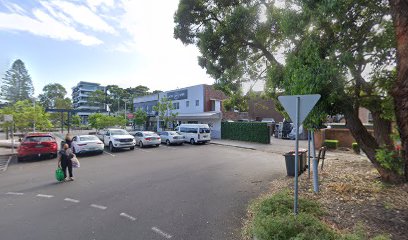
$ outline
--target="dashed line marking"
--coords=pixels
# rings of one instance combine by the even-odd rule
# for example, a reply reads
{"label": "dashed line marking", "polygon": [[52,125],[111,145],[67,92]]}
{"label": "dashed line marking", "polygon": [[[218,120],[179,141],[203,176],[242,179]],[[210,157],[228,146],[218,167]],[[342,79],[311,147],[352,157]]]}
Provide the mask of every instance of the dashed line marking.
{"label": "dashed line marking", "polygon": [[80,201],[75,199],[67,198],[65,198],[64,201],[76,203],[79,203]]}
{"label": "dashed line marking", "polygon": [[24,195],[24,193],[16,192],[8,192],[5,194],[10,195]]}
{"label": "dashed line marking", "polygon": [[124,217],[132,221],[135,221],[136,219],[136,218],[125,213],[121,213],[120,216]]}
{"label": "dashed line marking", "polygon": [[108,208],[105,206],[93,204],[90,205],[90,206],[98,209],[105,210]]}
{"label": "dashed line marking", "polygon": [[143,152],[150,153],[151,151],[146,150],[139,148],[134,148],[136,149]]}
{"label": "dashed line marking", "polygon": [[158,234],[167,239],[173,238],[172,237],[170,234],[166,233],[158,228],[156,227],[152,227],[151,229]]}
{"label": "dashed line marking", "polygon": [[38,197],[47,198],[52,198],[55,196],[51,195],[39,194],[35,195]]}
{"label": "dashed line marking", "polygon": [[115,157],[115,155],[110,153],[106,151],[103,151],[104,153],[112,156]]}
{"label": "dashed line marking", "polygon": [[3,157],[0,158],[0,170],[4,172],[6,171],[11,160],[12,156],[10,156],[6,159],[2,159]]}

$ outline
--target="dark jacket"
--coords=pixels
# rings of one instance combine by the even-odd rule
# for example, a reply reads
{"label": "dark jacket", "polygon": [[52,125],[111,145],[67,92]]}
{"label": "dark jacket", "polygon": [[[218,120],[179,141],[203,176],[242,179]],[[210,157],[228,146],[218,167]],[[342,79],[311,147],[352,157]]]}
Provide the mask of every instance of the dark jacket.
{"label": "dark jacket", "polygon": [[59,152],[61,163],[67,163],[71,162],[71,160],[74,156],[74,154],[73,154],[71,149],[66,149],[68,150],[60,150]]}

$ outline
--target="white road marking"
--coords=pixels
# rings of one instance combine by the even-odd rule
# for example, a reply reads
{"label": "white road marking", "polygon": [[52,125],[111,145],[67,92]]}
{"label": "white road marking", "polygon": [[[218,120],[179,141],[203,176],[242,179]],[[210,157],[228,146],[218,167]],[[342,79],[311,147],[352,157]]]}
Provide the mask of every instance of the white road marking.
{"label": "white road marking", "polygon": [[177,148],[173,147],[166,146],[166,148],[167,148],[171,150],[177,150]]}
{"label": "white road marking", "polygon": [[105,206],[100,205],[92,204],[89,206],[103,210],[106,210],[108,208]]}
{"label": "white road marking", "polygon": [[152,227],[151,229],[155,232],[164,237],[167,239],[169,239],[173,237],[169,234],[164,232],[158,228],[156,227]]}
{"label": "white road marking", "polygon": [[112,156],[115,157],[115,155],[110,153],[106,151],[103,151],[104,153]]}
{"label": "white road marking", "polygon": [[150,153],[151,151],[146,150],[139,148],[134,148],[140,151]]}
{"label": "white road marking", "polygon": [[5,194],[10,195],[24,195],[24,193],[16,192],[8,192]]}
{"label": "white road marking", "polygon": [[135,221],[136,219],[136,218],[125,213],[121,213],[120,216],[127,218],[132,221]]}
{"label": "white road marking", "polygon": [[55,196],[51,195],[39,194],[38,194],[35,196],[40,197],[47,198],[51,198]]}
{"label": "white road marking", "polygon": [[65,198],[64,201],[76,203],[79,203],[80,201],[75,199],[67,198]]}

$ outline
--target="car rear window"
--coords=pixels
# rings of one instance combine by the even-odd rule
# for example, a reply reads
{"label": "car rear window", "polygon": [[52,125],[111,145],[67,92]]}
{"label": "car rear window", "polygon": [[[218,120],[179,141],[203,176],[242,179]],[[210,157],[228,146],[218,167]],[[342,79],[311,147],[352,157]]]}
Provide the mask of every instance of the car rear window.
{"label": "car rear window", "polygon": [[200,128],[199,131],[201,133],[210,133],[210,129],[208,128]]}
{"label": "car rear window", "polygon": [[79,137],[79,140],[82,141],[90,141],[97,140],[99,139],[95,136],[83,136]]}
{"label": "car rear window", "polygon": [[41,142],[54,141],[54,138],[50,136],[29,136],[31,137],[26,137],[25,142]]}

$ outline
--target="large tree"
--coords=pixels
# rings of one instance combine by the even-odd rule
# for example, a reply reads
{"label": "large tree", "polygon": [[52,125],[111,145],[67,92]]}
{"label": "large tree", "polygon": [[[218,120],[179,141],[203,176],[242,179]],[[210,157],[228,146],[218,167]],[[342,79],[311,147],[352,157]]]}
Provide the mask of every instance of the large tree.
{"label": "large tree", "polygon": [[392,12],[396,35],[397,45],[397,79],[392,88],[392,94],[394,98],[395,113],[401,140],[403,157],[405,161],[405,177],[408,182],[408,2],[405,0],[389,0]]}
{"label": "large tree", "polygon": [[[376,158],[376,151],[392,151],[393,143],[390,137],[393,115],[390,88],[396,77],[390,70],[395,62],[395,47],[394,34],[387,1],[373,0],[350,1],[293,0],[285,2],[284,6],[275,5],[275,1],[257,0],[213,1],[199,1],[181,0],[175,16],[175,37],[187,44],[196,44],[200,51],[199,63],[220,85],[230,89],[248,79],[263,79],[267,81],[266,88],[272,97],[281,94],[302,94],[319,93],[323,96],[312,115],[310,124],[316,125],[328,114],[341,113],[345,115],[347,126],[363,150],[379,172],[383,179],[397,182],[403,178],[395,169],[389,167]],[[359,107],[366,107],[373,113],[374,137],[369,133],[358,117]]]}
{"label": "large tree", "polygon": [[43,93],[39,95],[39,100],[43,107],[46,108],[55,108],[57,99],[64,99],[67,92],[65,88],[60,84],[59,83],[56,83],[52,84],[45,85],[43,89],[42,88]]}
{"label": "large tree", "polygon": [[34,91],[34,89],[31,78],[23,62],[19,59],[13,62],[11,69],[6,72],[2,82],[1,91],[1,96],[6,100],[12,103],[22,100],[28,100],[32,98]]}

